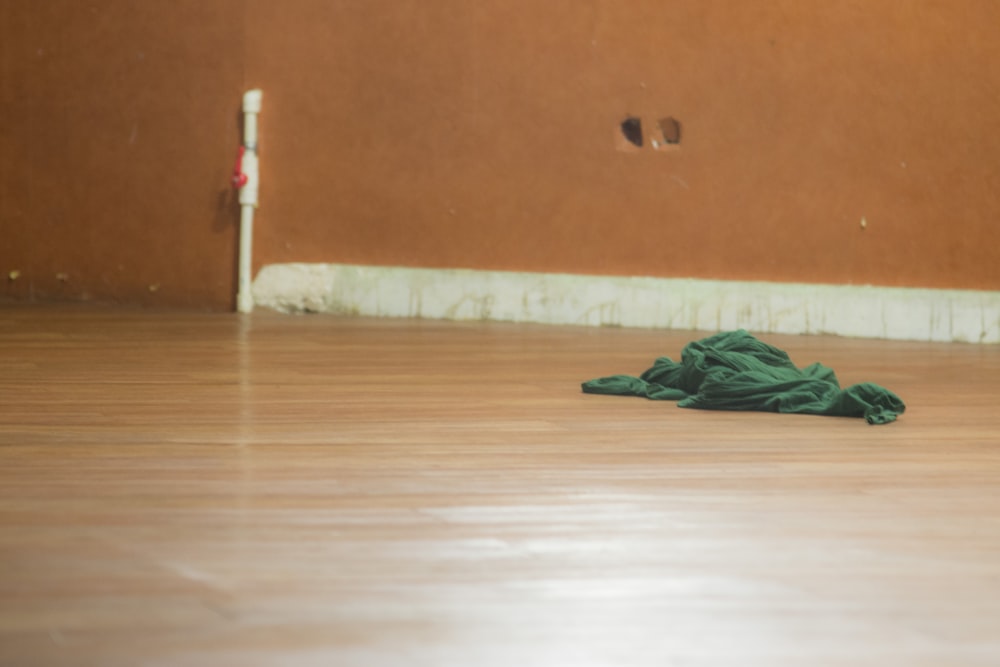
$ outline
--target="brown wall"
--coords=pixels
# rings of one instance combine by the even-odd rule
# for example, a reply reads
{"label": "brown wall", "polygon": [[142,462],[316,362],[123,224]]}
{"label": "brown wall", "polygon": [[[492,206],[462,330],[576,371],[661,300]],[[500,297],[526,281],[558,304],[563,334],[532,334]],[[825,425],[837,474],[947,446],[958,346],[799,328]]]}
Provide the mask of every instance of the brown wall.
{"label": "brown wall", "polygon": [[[262,198],[255,241],[255,265],[295,261],[812,282],[1000,289],[1000,132],[995,131],[1000,112],[1000,4],[987,0],[867,0],[734,2],[730,0],[290,0],[0,1],[3,71],[0,176],[1,270],[20,267],[22,278],[7,285],[7,294],[23,297],[30,280],[38,294],[223,308],[233,305],[236,211],[225,189],[238,134],[236,111],[244,87],[264,89],[261,135]],[[670,115],[682,123],[681,143],[666,150],[624,150],[618,125],[628,114],[642,117],[647,134],[656,120]]]}
{"label": "brown wall", "polygon": [[[0,240],[0,295],[22,299],[82,299],[191,307],[228,308],[233,302],[235,233],[228,181],[238,140],[237,121],[244,74],[241,0],[0,0]],[[20,271],[18,280],[10,280],[10,271]]]}

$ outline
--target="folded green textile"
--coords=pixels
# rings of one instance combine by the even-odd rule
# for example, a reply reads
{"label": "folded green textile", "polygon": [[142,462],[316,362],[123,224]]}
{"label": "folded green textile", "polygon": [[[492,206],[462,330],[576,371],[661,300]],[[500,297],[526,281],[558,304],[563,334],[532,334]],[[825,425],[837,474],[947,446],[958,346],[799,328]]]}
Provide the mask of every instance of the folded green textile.
{"label": "folded green textile", "polygon": [[799,369],[791,361],[786,353],[757,339],[744,330],[721,333],[689,344],[684,348],[680,364],[665,357],[656,360],[654,366],[638,377],[619,375],[595,379],[581,384],[584,393],[638,396],[650,399],[679,401],[677,406],[704,409],[762,411],[854,417],[864,417],[869,424],[885,424],[893,421],[906,410],[903,401],[891,391],[871,383],[857,384],[842,390],[833,371],[818,363]]}

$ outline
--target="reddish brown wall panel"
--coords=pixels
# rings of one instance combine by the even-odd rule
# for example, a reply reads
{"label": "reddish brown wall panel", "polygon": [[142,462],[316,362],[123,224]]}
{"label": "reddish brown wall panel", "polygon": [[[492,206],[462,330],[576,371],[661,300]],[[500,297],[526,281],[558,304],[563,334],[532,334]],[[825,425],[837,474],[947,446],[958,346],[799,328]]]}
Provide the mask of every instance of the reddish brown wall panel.
{"label": "reddish brown wall panel", "polygon": [[[232,302],[236,238],[233,208],[229,202],[228,179],[238,137],[238,111],[243,82],[241,3],[237,0],[40,0],[36,2],[0,0],[3,78],[0,168],[1,294],[20,299],[79,299],[191,307],[228,307]],[[11,281],[10,271],[21,273]]]}
{"label": "reddish brown wall panel", "polygon": [[[265,91],[261,127],[262,186],[254,265],[296,261],[787,281],[1000,289],[1000,133],[995,131],[1000,112],[1000,5],[990,0],[917,0],[732,2],[725,0],[140,0],[0,0],[0,268],[4,296],[85,299],[229,309],[235,289],[236,219],[227,177],[238,140],[238,103],[243,90],[257,85]],[[681,143],[670,150],[623,150],[618,125],[628,114],[642,117],[647,134],[655,120],[670,115],[681,122]]]}
{"label": "reddish brown wall panel", "polygon": [[[1000,214],[1000,78],[999,4],[987,1],[768,2],[616,0],[405,0],[354,2],[248,0],[248,32],[261,48],[249,53],[248,75],[265,90],[263,188],[258,263],[308,261],[790,281],[1000,289],[997,221]],[[666,115],[680,119],[683,135],[678,150],[617,152],[614,128],[630,113],[648,123]]]}

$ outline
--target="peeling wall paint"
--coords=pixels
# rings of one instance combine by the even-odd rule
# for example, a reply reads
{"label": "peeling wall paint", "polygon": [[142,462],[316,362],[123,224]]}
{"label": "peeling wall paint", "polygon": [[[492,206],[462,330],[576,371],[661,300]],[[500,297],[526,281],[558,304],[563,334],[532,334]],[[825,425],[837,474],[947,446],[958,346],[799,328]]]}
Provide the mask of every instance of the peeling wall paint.
{"label": "peeling wall paint", "polygon": [[285,312],[316,312],[362,316],[547,323],[567,325],[641,327],[687,330],[728,330],[742,328],[759,333],[822,334],[885,339],[983,343],[1000,343],[1000,292],[701,280],[594,276],[448,269],[429,269],[293,263],[264,266],[252,284],[256,304]]}

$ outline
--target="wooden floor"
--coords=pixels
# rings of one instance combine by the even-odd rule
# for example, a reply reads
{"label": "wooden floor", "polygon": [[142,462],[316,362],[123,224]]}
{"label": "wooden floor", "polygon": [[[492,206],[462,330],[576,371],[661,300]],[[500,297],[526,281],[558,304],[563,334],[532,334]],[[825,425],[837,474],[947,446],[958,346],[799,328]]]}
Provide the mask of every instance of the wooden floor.
{"label": "wooden floor", "polygon": [[590,666],[997,666],[1000,656],[1000,347],[769,336],[763,339],[789,351],[799,366],[819,360],[835,368],[844,384],[873,380],[901,394],[909,409],[895,425],[869,426],[859,419],[697,411],[635,398],[583,395],[578,383],[597,376],[644,370],[659,355],[673,356],[702,333],[341,319],[324,316],[196,315],[10,305],[0,307],[0,665],[45,665]]}

